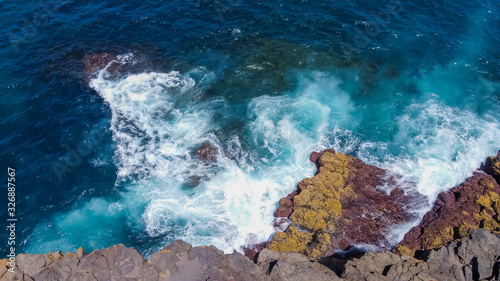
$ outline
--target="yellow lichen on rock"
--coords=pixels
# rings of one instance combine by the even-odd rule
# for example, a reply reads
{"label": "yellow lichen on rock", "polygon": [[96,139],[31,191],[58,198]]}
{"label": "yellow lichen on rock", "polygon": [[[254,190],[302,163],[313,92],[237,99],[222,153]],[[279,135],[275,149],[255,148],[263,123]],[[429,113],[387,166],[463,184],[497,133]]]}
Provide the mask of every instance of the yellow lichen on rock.
{"label": "yellow lichen on rock", "polygon": [[291,252],[304,253],[306,246],[312,239],[312,234],[306,233],[300,231],[292,225],[284,232],[277,232],[274,236],[272,240],[269,245],[269,249],[273,251],[282,252]]}
{"label": "yellow lichen on rock", "polygon": [[313,186],[297,195],[294,199],[294,210],[290,217],[290,218],[294,223],[312,231],[327,229],[327,224],[331,221],[331,219],[341,214],[342,207],[340,201],[334,198],[334,192],[323,186],[317,187]]}
{"label": "yellow lichen on rock", "polygon": [[[292,223],[285,232],[277,232],[268,246],[270,250],[276,251],[297,252],[305,254],[311,257],[319,257],[331,247],[331,234],[335,229],[335,225],[337,218],[342,214],[342,204],[340,199],[347,200],[357,197],[355,193],[350,186],[345,187],[345,181],[349,174],[349,170],[346,165],[354,158],[340,153],[334,153],[326,152],[318,159],[320,166],[318,172],[314,177],[302,180],[297,186],[301,192],[293,198],[293,212],[289,217]],[[297,227],[309,232],[300,232]]]}
{"label": "yellow lichen on rock", "polygon": [[470,224],[464,222],[459,228],[459,236],[462,237],[468,236],[471,232],[472,230],[479,229],[479,226]]}
{"label": "yellow lichen on rock", "polygon": [[491,200],[487,197],[483,195],[482,195],[474,202],[478,205],[484,207],[491,207]]}
{"label": "yellow lichen on rock", "polygon": [[425,242],[426,248],[429,249],[438,248],[451,242],[454,240],[454,232],[452,227],[446,227],[440,231],[439,235],[433,237],[428,239]]}
{"label": "yellow lichen on rock", "polygon": [[500,215],[500,200],[495,202],[494,201],[493,208],[496,213],[498,218]]}
{"label": "yellow lichen on rock", "polygon": [[404,246],[399,245],[394,248],[394,251],[400,255],[406,255],[412,257],[414,257],[415,253],[416,252],[412,250],[405,246]]}
{"label": "yellow lichen on rock", "polygon": [[500,201],[500,197],[499,194],[496,193],[492,191],[489,191],[488,195],[491,200],[491,201],[496,202]]}
{"label": "yellow lichen on rock", "polygon": [[316,231],[334,228],[333,223],[336,217],[340,215],[342,211],[342,205],[339,200],[345,193],[350,197],[354,198],[355,194],[350,187],[344,189],[345,179],[348,175],[347,162],[348,157],[340,152],[335,154],[327,152],[320,157],[320,172],[312,178],[305,179],[298,185],[302,187],[302,192],[294,197],[294,210],[290,217],[293,223],[311,231]]}

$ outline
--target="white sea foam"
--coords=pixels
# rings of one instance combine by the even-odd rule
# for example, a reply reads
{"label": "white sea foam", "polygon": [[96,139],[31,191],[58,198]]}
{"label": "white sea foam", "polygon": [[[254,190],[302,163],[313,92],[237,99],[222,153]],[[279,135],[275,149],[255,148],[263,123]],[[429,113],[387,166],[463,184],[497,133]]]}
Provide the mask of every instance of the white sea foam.
{"label": "white sea foam", "polygon": [[[313,175],[315,168],[308,158],[311,151],[321,149],[328,140],[328,121],[334,114],[341,120],[347,120],[347,113],[352,106],[348,95],[338,89],[338,80],[317,73],[305,79],[300,90],[285,96],[263,96],[252,99],[248,106],[247,127],[243,134],[230,136],[223,142],[216,138],[213,131],[217,126],[214,116],[215,111],[224,108],[224,99],[182,103],[178,101],[203,88],[203,82],[197,81],[188,74],[183,75],[177,72],[163,73],[144,73],[111,80],[104,69],[90,84],[110,106],[112,113],[111,129],[116,146],[115,161],[118,167],[119,180],[128,191],[123,194],[120,205],[135,209],[143,207],[141,224],[136,218],[129,223],[145,230],[152,237],[164,237],[166,243],[174,239],[183,239],[196,245],[212,244],[226,251],[231,251],[247,244],[267,240],[273,234],[272,219],[278,200],[292,190],[300,179]],[[220,150],[216,163],[207,164],[194,157],[192,151],[203,142],[208,140]],[[192,190],[183,186],[193,176],[202,176],[201,184]],[[320,101],[325,98],[336,101],[332,107],[326,106]],[[241,148],[241,137],[250,148],[245,150]]]}
{"label": "white sea foam", "polygon": [[[376,164],[415,182],[419,192],[427,195],[431,203],[439,191],[447,189],[465,180],[486,156],[492,154],[500,145],[500,132],[498,119],[451,107],[431,94],[402,109],[396,120],[398,130],[390,141],[378,141],[370,136],[361,137],[356,131],[363,119],[357,102],[339,88],[339,80],[326,73],[312,72],[298,75],[298,89],[280,96],[263,96],[252,98],[247,105],[246,115],[237,117],[245,126],[237,133],[220,132],[222,119],[235,117],[228,102],[221,98],[200,99],[204,89],[214,76],[202,67],[185,74],[177,72],[131,74],[111,77],[104,69],[90,84],[108,104],[112,112],[111,129],[115,146],[114,161],[118,169],[118,185],[126,190],[120,192],[120,200],[111,203],[113,208],[106,212],[110,199],[96,199],[54,219],[58,228],[68,233],[74,231],[73,220],[86,220],[95,228],[87,238],[91,240],[113,241],[121,235],[107,228],[118,228],[122,220],[128,227],[155,239],[159,245],[143,250],[147,255],[176,239],[182,239],[195,245],[214,245],[228,253],[245,245],[266,240],[273,234],[272,219],[279,199],[294,190],[298,181],[315,173],[315,166],[308,160],[311,152],[330,147],[342,152],[352,154],[371,164]],[[220,152],[215,163],[205,163],[192,154],[194,149],[205,141],[211,142]],[[69,234],[57,243],[74,245],[81,238],[77,234]],[[393,234],[398,238],[416,222],[412,222],[405,225],[393,227]],[[197,176],[201,177],[199,185],[188,189],[187,184]],[[130,63],[134,56],[120,57],[120,63]],[[429,204],[415,209],[422,212],[429,208]],[[373,107],[383,116],[385,108]]]}
{"label": "white sea foam", "polygon": [[[196,245],[212,244],[226,251],[238,249],[248,243],[266,240],[273,234],[272,215],[280,198],[292,191],[299,180],[314,173],[314,165],[308,161],[309,152],[329,146],[348,153],[355,153],[367,162],[378,165],[417,183],[418,192],[428,196],[431,203],[438,193],[459,183],[469,176],[484,158],[500,145],[496,137],[500,134],[497,122],[478,117],[472,112],[455,110],[430,97],[407,107],[397,120],[398,132],[391,142],[362,141],[347,129],[355,130],[360,119],[354,116],[355,104],[348,94],[338,89],[338,80],[323,73],[315,72],[299,76],[299,85],[295,92],[280,96],[261,96],[252,99],[248,105],[246,120],[247,125],[243,135],[231,135],[223,142],[216,138],[213,131],[218,125],[214,117],[215,111],[225,107],[225,100],[211,100],[182,103],[178,101],[203,88],[203,82],[177,72],[163,73],[143,73],[116,80],[108,80],[104,71],[90,83],[108,103],[112,111],[112,128],[116,149],[115,159],[120,178],[133,181],[124,185],[133,196],[123,196],[122,205],[143,204],[142,217],[144,230],[152,237],[164,237],[165,242],[181,238]],[[206,139],[224,153],[219,154],[216,163],[207,164],[195,158],[191,152]],[[187,190],[183,184],[189,181],[191,176],[203,176],[200,186]],[[408,229],[409,225],[393,229],[396,237]],[[429,209],[430,205],[421,206],[421,213]],[[248,144],[247,150],[242,149],[241,140]],[[136,227],[143,225],[136,222]]]}

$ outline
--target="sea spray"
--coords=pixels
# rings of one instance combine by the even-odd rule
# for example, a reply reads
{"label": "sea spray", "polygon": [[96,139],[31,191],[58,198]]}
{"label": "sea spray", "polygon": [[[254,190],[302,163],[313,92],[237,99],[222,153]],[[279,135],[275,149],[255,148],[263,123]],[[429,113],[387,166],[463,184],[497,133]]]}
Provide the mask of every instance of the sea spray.
{"label": "sea spray", "polygon": [[[147,255],[176,239],[182,239],[195,245],[214,245],[225,251],[240,250],[242,246],[267,240],[274,234],[272,219],[278,200],[292,191],[300,180],[314,175],[316,167],[307,159],[312,151],[332,147],[341,152],[353,154],[370,164],[375,164],[403,177],[403,181],[415,181],[419,192],[428,196],[430,203],[423,206],[411,206],[412,210],[421,214],[428,210],[437,193],[447,189],[465,179],[494,148],[498,146],[498,121],[485,115],[481,116],[469,111],[457,110],[431,94],[419,96],[413,103],[403,102],[394,125],[397,130],[387,129],[381,126],[387,118],[384,107],[373,107],[370,112],[364,111],[370,98],[360,99],[341,89],[350,81],[341,81],[332,73],[312,71],[296,72],[297,89],[279,95],[264,95],[248,99],[244,116],[222,97],[201,98],[214,79],[214,74],[204,68],[197,68],[184,74],[176,71],[164,73],[155,72],[110,76],[103,70],[89,83],[112,109],[111,126],[115,148],[114,162],[118,169],[118,198],[96,198],[68,213],[53,218],[57,228],[67,235],[46,245],[63,245],[67,248],[77,246],[81,238],[74,230],[83,226],[74,225],[76,221],[94,228],[87,231],[90,248],[99,247],[98,241],[113,241],[122,239],[124,234],[112,230],[124,227],[146,240],[154,239],[155,243],[138,249]],[[206,140],[219,151],[215,162],[200,161],[193,151]],[[388,226],[393,230],[394,244],[416,221],[397,226]],[[200,183],[192,189],[187,184],[194,175],[200,177]],[[236,119],[244,125],[229,131],[226,126]],[[371,120],[372,128],[366,130],[365,116],[381,116]],[[378,131],[386,135],[372,135]]]}

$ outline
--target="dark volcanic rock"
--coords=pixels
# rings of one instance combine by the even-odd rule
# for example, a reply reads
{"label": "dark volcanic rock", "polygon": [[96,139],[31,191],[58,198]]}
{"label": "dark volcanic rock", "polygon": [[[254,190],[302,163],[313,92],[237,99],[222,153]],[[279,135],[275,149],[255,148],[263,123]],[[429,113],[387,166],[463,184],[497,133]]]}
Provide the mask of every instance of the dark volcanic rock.
{"label": "dark volcanic rock", "polygon": [[486,173],[491,175],[494,177],[498,184],[500,184],[500,151],[498,151],[497,156],[492,156],[487,158],[485,162],[485,164],[482,168]]}
{"label": "dark volcanic rock", "polygon": [[496,233],[500,232],[499,216],[500,214],[500,202],[499,197],[500,191],[500,187],[497,183],[491,176],[477,172],[474,175],[458,186],[454,187],[450,191],[440,193],[437,198],[432,210],[425,214],[420,224],[409,231],[401,242],[394,250],[400,253],[412,255],[418,250],[423,250],[436,248],[444,246],[456,239],[467,236],[472,230],[480,228],[490,229]]}
{"label": "dark volcanic rock", "polygon": [[[282,199],[275,216],[283,216],[291,212],[289,217],[292,223],[285,232],[277,232],[267,247],[273,251],[297,252],[313,258],[319,258],[331,255],[335,250],[343,250],[351,245],[363,243],[389,247],[391,242],[388,237],[388,227],[416,219],[415,215],[408,211],[411,204],[426,204],[426,200],[423,196],[416,194],[407,194],[396,186],[396,178],[388,176],[385,170],[365,164],[360,160],[344,154],[325,151],[317,160],[317,154],[311,155],[311,160],[317,162],[319,166],[318,172],[314,177],[302,180],[297,187],[298,194],[293,197],[291,201],[287,199]],[[389,195],[378,187],[388,186],[392,190]]]}
{"label": "dark volcanic rock", "polygon": [[215,161],[216,157],[218,153],[218,148],[206,140],[205,142],[203,142],[201,146],[197,147],[195,150],[195,154],[198,158],[202,160],[202,161],[209,162]]}

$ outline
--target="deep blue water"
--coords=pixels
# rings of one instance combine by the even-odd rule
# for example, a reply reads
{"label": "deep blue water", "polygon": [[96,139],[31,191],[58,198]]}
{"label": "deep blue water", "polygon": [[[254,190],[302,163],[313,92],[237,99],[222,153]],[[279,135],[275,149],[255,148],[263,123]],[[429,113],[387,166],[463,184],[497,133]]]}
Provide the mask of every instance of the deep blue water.
{"label": "deep blue water", "polygon": [[[279,198],[293,190],[298,180],[314,174],[314,165],[307,160],[311,151],[331,147],[415,180],[419,191],[433,201],[437,193],[450,188],[468,177],[486,156],[494,154],[500,147],[500,1],[327,1],[305,0],[276,4],[254,1],[130,1],[126,3],[107,1],[44,1],[39,2],[1,1],[0,88],[0,156],[3,171],[2,186],[7,184],[7,166],[17,170],[17,252],[44,253],[51,250],[73,251],[81,245],[88,251],[121,243],[149,254],[177,238],[198,245],[213,244],[227,251],[268,238],[273,233],[272,216]],[[133,68],[117,77],[108,77],[105,69],[92,81],[84,74],[84,55],[104,52],[120,56],[119,63]],[[191,151],[208,139],[222,152],[215,163],[206,165],[195,158]],[[7,190],[3,192],[0,211],[2,225],[7,220]],[[199,186],[192,188],[186,187],[193,175],[202,177]],[[1,252],[6,252],[5,233],[1,235]],[[395,226],[397,235],[406,230],[407,226]],[[82,156],[72,157],[71,151],[79,151]],[[429,206],[415,206],[423,212]]]}

